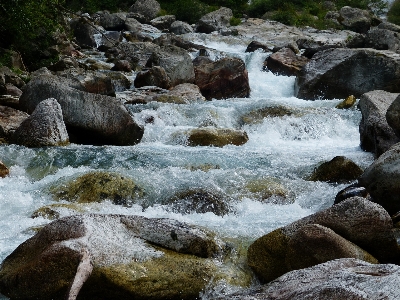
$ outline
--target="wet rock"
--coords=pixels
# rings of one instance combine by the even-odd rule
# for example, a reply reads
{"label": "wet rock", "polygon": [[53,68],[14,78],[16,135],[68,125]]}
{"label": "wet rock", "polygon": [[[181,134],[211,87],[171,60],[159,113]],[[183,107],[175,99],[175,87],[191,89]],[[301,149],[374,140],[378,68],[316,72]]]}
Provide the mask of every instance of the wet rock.
{"label": "wet rock", "polygon": [[155,0],[138,0],[130,7],[129,12],[135,13],[139,14],[143,16],[145,21],[149,23],[152,19],[156,18],[161,9],[160,4]]}
{"label": "wet rock", "polygon": [[186,103],[199,102],[205,101],[206,100],[204,96],[202,95],[198,86],[194,84],[188,83],[184,83],[176,86],[170,89],[169,94],[170,95],[181,97]]}
{"label": "wet rock", "polygon": [[94,72],[92,73],[88,72],[85,77],[80,80],[80,81],[85,88],[85,90],[89,93],[99,94],[104,95],[115,97],[115,91],[114,86],[110,77],[105,74],[101,72]]}
{"label": "wet rock", "polygon": [[240,97],[248,97],[250,93],[250,89],[247,70],[246,70],[244,62],[238,58],[223,58],[223,59],[206,64],[197,65],[195,69],[195,84],[198,85],[203,95],[207,99],[218,99]]}
{"label": "wet rock", "polygon": [[367,92],[380,89],[390,92],[400,92],[400,88],[397,83],[399,79],[400,60],[400,56],[390,51],[377,50],[373,49],[354,49],[336,48],[318,52],[300,72],[296,79],[295,88],[295,95],[300,98],[313,100],[321,97],[327,99],[340,98],[344,98],[351,94],[358,97]]}
{"label": "wet rock", "polygon": [[215,274],[217,267],[211,260],[196,256],[197,254],[208,257],[215,254],[224,246],[213,234],[194,226],[168,219],[149,219],[138,216],[104,215],[83,215],[63,218],[48,224],[34,236],[21,245],[3,261],[0,271],[0,292],[10,298],[33,299],[37,298],[44,299],[93,299],[97,298],[122,299],[182,299],[195,299]]}
{"label": "wet rock", "polygon": [[80,214],[84,213],[85,210],[80,205],[76,203],[57,203],[41,207],[36,210],[31,214],[31,218],[43,218],[49,220],[55,220],[60,218],[61,216],[66,214],[71,215]]}
{"label": "wet rock", "polygon": [[274,53],[269,56],[264,63],[264,67],[265,66],[273,73],[278,75],[293,76],[297,75],[304,65],[308,63],[309,59],[303,56],[299,56],[294,53],[290,48],[284,48]]}
{"label": "wet rock", "polygon": [[170,32],[177,35],[183,35],[181,34],[191,33],[194,31],[193,28],[187,23],[179,20],[172,23],[169,29]]}
{"label": "wet rock", "polygon": [[247,47],[245,51],[246,52],[255,52],[255,51],[260,49],[265,52],[272,52],[272,51],[268,46],[257,41],[252,41]]}
{"label": "wet rock", "polygon": [[264,118],[273,117],[280,117],[289,116],[293,114],[294,110],[290,108],[283,106],[269,106],[271,107],[266,107],[254,110],[247,113],[241,117],[241,123],[246,124],[255,124],[260,123],[262,122]]}
{"label": "wet rock", "polygon": [[50,98],[40,102],[30,116],[22,122],[12,135],[11,138],[12,143],[29,147],[58,146],[69,144],[69,138],[63,119],[61,106],[56,99]]}
{"label": "wet rock", "polygon": [[338,183],[345,183],[356,179],[364,172],[359,166],[349,159],[343,156],[335,156],[331,161],[325,162],[318,166],[313,172],[309,180],[314,181],[324,181]]}
{"label": "wet rock", "polygon": [[373,28],[367,32],[365,40],[365,46],[368,47],[380,50],[388,50],[396,52],[400,49],[400,38],[399,33],[390,30],[377,28]]}
{"label": "wet rock", "polygon": [[248,141],[248,137],[246,132],[241,130],[228,129],[207,127],[208,128],[199,128],[190,130],[187,134],[188,135],[187,142],[189,146],[209,146],[222,147],[226,145],[234,145],[239,146],[244,144]]}
{"label": "wet rock", "polygon": [[126,17],[126,13],[110,13],[107,11],[100,11],[102,12],[98,12],[95,14],[95,18],[99,20],[98,21],[99,25],[103,27],[105,30],[110,31],[120,31],[124,29],[124,26]]}
{"label": "wet rock", "polygon": [[353,107],[356,102],[356,98],[352,95],[346,97],[346,99],[341,102],[337,105],[336,104],[335,108],[340,109],[348,109],[352,107]]}
{"label": "wet rock", "polygon": [[359,184],[367,189],[371,196],[373,201],[383,206],[390,214],[394,214],[400,211],[400,173],[399,169],[400,163],[400,158],[399,154],[400,144],[396,144],[385,152],[372,164],[366,169],[359,179]]}
{"label": "wet rock", "polygon": [[230,26],[230,20],[233,16],[232,10],[230,8],[222,7],[221,8],[215,11],[209,13],[205,15],[201,18],[200,19],[196,25],[196,32],[206,33],[210,33]]}
{"label": "wet rock", "polygon": [[100,31],[94,26],[93,26],[87,18],[83,17],[75,19],[72,19],[70,23],[71,29],[76,40],[78,45],[83,48],[90,48],[97,47],[96,41],[94,35],[98,33]]}
{"label": "wet rock", "polygon": [[189,214],[194,212],[199,213],[204,213],[211,212],[218,216],[223,216],[227,214],[232,210],[230,206],[228,197],[218,193],[201,189],[192,189],[194,190],[189,190],[178,193],[173,197],[167,201],[167,204],[171,205],[173,210],[179,213],[185,214]]}
{"label": "wet rock", "polygon": [[122,92],[126,90],[129,90],[132,84],[130,80],[123,74],[120,72],[115,71],[113,72],[108,72],[107,75],[111,80],[115,92]]}
{"label": "wet rock", "polygon": [[395,32],[400,33],[400,26],[386,21],[385,21],[381,23],[377,26],[377,28],[382,29],[389,30]]}
{"label": "wet rock", "polygon": [[40,217],[51,220],[59,219],[60,218],[60,214],[55,210],[49,207],[41,207],[33,212],[31,216],[31,218],[36,218]]}
{"label": "wet rock", "polygon": [[169,46],[161,46],[160,49],[153,52],[146,64],[147,67],[151,67],[158,66],[163,68],[167,74],[171,82],[171,86],[175,86],[182,83],[193,83],[195,78],[194,68],[192,61],[188,52],[181,48],[171,45]]}
{"label": "wet rock", "polygon": [[117,60],[114,64],[114,66],[110,69],[113,71],[130,72],[132,72],[132,68],[130,62],[126,60]]}
{"label": "wet rock", "polygon": [[0,178],[4,178],[5,177],[9,174],[9,170],[5,164],[1,161],[0,162]]}
{"label": "wet rock", "polygon": [[83,203],[100,202],[110,200],[117,205],[129,206],[139,199],[144,196],[144,192],[142,188],[137,185],[132,179],[123,176],[116,173],[104,172],[97,171],[85,174],[69,182],[57,185],[51,188],[51,192],[56,200],[66,200],[72,202]]}
{"label": "wet rock", "polygon": [[153,40],[153,43],[158,45],[161,46],[166,46],[173,45],[181,48],[188,51],[192,52],[204,48],[204,46],[193,43],[189,41],[187,41],[180,37],[175,35],[176,34],[164,34],[159,37]]}
{"label": "wet rock", "polygon": [[108,31],[101,34],[100,38],[97,39],[97,49],[102,52],[106,52],[107,51],[113,47],[117,46],[123,39],[122,33],[118,31]]}
{"label": "wet rock", "polygon": [[400,297],[399,291],[397,287],[400,282],[400,267],[392,264],[372,264],[352,258],[343,258],[334,260],[305,269],[292,271],[280,277],[269,284],[261,286],[257,288],[228,295],[217,299],[263,300],[262,299],[286,300],[295,299],[299,300],[318,299],[327,299],[331,300],[350,299],[364,300],[369,299],[378,299],[382,298],[390,300],[394,300]]}
{"label": "wet rock", "polygon": [[172,23],[173,23],[176,21],[176,17],[173,15],[163,15],[165,16],[161,16],[154,19],[150,22],[152,26],[156,27],[158,29],[162,30],[169,29]]}
{"label": "wet rock", "polygon": [[361,111],[362,117],[359,127],[360,137],[360,145],[363,150],[374,153],[375,157],[379,157],[383,153],[388,150],[391,146],[399,142],[400,140],[396,135],[394,130],[389,125],[386,119],[386,114],[388,109],[393,102],[400,94],[395,93],[391,93],[380,90],[375,90],[362,95],[359,102],[359,107]]}
{"label": "wet rock", "polygon": [[399,136],[400,138],[400,124],[399,120],[400,110],[400,95],[398,94],[394,94],[390,95],[390,99],[392,99],[392,97],[396,97],[387,109],[386,114],[386,118],[387,122],[389,125],[394,131],[398,138]]}
{"label": "wet rock", "polygon": [[4,138],[8,140],[19,126],[20,126],[22,122],[28,118],[29,116],[28,114],[19,110],[14,109],[10,107],[4,106],[0,106],[0,138]]}
{"label": "wet rock", "polygon": [[[366,33],[370,28],[374,20],[370,13],[366,10],[364,10],[347,6],[343,6],[339,11],[340,16],[339,18],[339,22],[348,29],[354,31],[358,33]],[[373,24],[376,25],[378,24]]]}
{"label": "wet rock", "polygon": [[165,89],[167,89],[171,87],[171,82],[164,68],[159,66],[154,66],[146,71],[142,71],[138,73],[134,81],[134,86],[138,88],[146,86],[156,86]]}
{"label": "wet rock", "polygon": [[286,187],[275,178],[264,178],[262,179],[254,180],[247,183],[245,187],[250,193],[252,198],[256,198],[265,203],[282,204],[280,205],[290,204],[294,203],[294,199],[289,198],[289,192]]}
{"label": "wet rock", "polygon": [[121,103],[113,97],[85,92],[75,89],[63,84],[64,79],[59,77],[42,75],[34,78],[27,84],[23,94],[20,99],[20,105],[22,110],[32,112],[38,103],[44,99],[51,98],[55,98],[60,104],[62,109],[64,121],[67,127],[71,142],[98,144],[131,145],[138,143],[143,135],[143,128],[136,124],[126,109]]}
{"label": "wet rock", "polygon": [[[249,247],[248,254],[248,263],[261,281],[266,282],[273,280],[292,269],[287,263],[288,251],[288,246],[294,235],[306,225],[314,224],[318,224],[332,230],[343,238],[363,249],[367,251],[381,262],[393,262],[397,260],[399,251],[396,240],[393,234],[393,223],[388,213],[384,208],[377,204],[360,197],[355,197],[346,200],[327,209],[316,213],[278,229],[258,239]],[[309,261],[315,258],[312,250],[309,254]],[[362,253],[357,250],[355,253]],[[336,258],[341,258],[339,254]]]}
{"label": "wet rock", "polygon": [[49,70],[55,72],[63,71],[72,68],[78,68],[79,66],[79,64],[77,60],[71,57],[64,56],[66,57],[60,57],[59,61],[49,66],[48,67]]}
{"label": "wet rock", "polygon": [[360,197],[367,198],[369,194],[367,190],[363,187],[362,187],[357,183],[356,183],[349,186],[338,192],[335,198],[334,204],[337,204],[349,198],[356,197]]}

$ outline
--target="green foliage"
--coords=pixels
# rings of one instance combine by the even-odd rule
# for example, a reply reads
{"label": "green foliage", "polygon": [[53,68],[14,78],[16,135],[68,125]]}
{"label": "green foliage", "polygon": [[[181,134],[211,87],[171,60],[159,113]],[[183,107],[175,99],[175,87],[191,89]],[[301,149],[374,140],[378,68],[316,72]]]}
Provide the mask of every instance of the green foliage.
{"label": "green foliage", "polygon": [[388,21],[395,24],[400,25],[400,0],[395,0],[389,10],[387,16]]}
{"label": "green foliage", "polygon": [[127,11],[132,4],[132,1],[126,0],[65,0],[66,7],[74,11],[80,11],[90,13],[92,13],[103,10],[107,10],[111,12],[115,12],[119,10]]}
{"label": "green foliage", "polygon": [[241,19],[240,18],[232,17],[230,20],[230,25],[232,26],[236,26],[240,24],[241,23]]}
{"label": "green foliage", "polygon": [[159,2],[161,5],[162,9],[166,10],[170,14],[175,15],[178,20],[184,21],[190,24],[195,23],[206,13],[210,12],[209,6],[202,2],[197,0],[164,0]]}

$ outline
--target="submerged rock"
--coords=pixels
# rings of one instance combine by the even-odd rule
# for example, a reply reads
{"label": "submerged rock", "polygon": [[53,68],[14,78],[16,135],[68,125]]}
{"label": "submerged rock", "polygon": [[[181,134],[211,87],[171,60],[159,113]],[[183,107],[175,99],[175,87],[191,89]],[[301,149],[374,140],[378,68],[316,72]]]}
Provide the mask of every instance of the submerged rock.
{"label": "submerged rock", "polygon": [[[316,239],[309,251],[302,252],[303,264],[308,261],[310,265],[345,256],[352,254],[354,258],[372,260],[371,256],[357,248],[345,246],[351,242],[369,253],[381,262],[394,262],[398,260],[399,250],[394,236],[392,219],[384,208],[377,204],[360,197],[355,197],[346,200],[327,209],[316,213],[278,229],[258,239],[248,249],[248,262],[261,281],[268,282],[293,269],[289,263],[290,247],[291,240],[305,225],[317,224],[333,230],[341,239],[330,233],[326,235],[321,233],[331,231],[324,229],[320,232],[319,228],[313,235],[311,231],[310,239]],[[318,248],[320,238],[327,244],[332,243],[329,247]],[[342,238],[346,240],[342,247]],[[294,264],[296,259],[292,258]]]}
{"label": "submerged rock", "polygon": [[348,109],[352,107],[353,107],[356,102],[356,98],[352,95],[346,97],[346,99],[341,102],[337,105],[336,104],[335,108],[340,109]]}
{"label": "submerged rock", "polygon": [[187,141],[189,146],[212,146],[221,147],[232,144],[238,146],[245,144],[248,140],[247,132],[240,130],[229,129],[206,127],[208,128],[199,128],[191,130],[187,133],[188,137]]}
{"label": "submerged rock", "polygon": [[1,161],[0,162],[0,177],[2,178],[6,177],[9,173],[9,170],[5,164]]}
{"label": "submerged rock", "polygon": [[339,183],[343,183],[351,181],[357,179],[364,171],[352,161],[344,156],[335,156],[331,161],[325,162],[316,168],[310,178],[311,181],[325,181]]}
{"label": "submerged rock", "polygon": [[104,215],[83,215],[63,218],[48,224],[34,236],[22,244],[2,262],[0,273],[0,292],[13,299],[98,299],[196,299],[214,275],[217,267],[213,261],[201,257],[212,257],[221,251],[225,245],[211,233],[197,227],[169,219],[149,219],[138,216]]}
{"label": "submerged rock", "polygon": [[260,123],[262,122],[264,118],[271,117],[278,117],[289,116],[293,114],[294,110],[285,106],[279,106],[264,107],[264,108],[257,109],[248,113],[247,113],[241,117],[241,122],[244,124],[253,124]]}
{"label": "submerged rock", "polygon": [[63,119],[61,106],[53,97],[40,102],[30,116],[22,122],[12,135],[11,139],[12,143],[29,147],[59,146],[69,144],[69,137]]}
{"label": "submerged rock", "polygon": [[280,204],[289,204],[294,203],[294,199],[289,198],[289,192],[284,185],[280,183],[277,179],[273,178],[262,178],[264,179],[259,179],[248,182],[245,187],[251,194],[251,198],[256,198],[263,202],[267,203]]}
{"label": "submerged rock", "polygon": [[263,285],[259,287],[225,296],[217,299],[264,300],[264,299],[285,300],[307,300],[311,299],[330,300],[354,299],[361,300],[382,299],[395,300],[400,297],[400,290],[397,288],[400,283],[400,267],[392,264],[372,264],[353,258],[343,258],[334,260],[308,268],[292,271],[278,278],[269,284]]}
{"label": "submerged rock", "polygon": [[64,184],[61,184],[51,188],[51,192],[56,200],[64,200],[81,203],[99,202],[107,200],[111,200],[115,204],[128,206],[132,204],[137,200],[144,196],[144,190],[140,187],[131,179],[115,173],[105,172],[90,172]]}

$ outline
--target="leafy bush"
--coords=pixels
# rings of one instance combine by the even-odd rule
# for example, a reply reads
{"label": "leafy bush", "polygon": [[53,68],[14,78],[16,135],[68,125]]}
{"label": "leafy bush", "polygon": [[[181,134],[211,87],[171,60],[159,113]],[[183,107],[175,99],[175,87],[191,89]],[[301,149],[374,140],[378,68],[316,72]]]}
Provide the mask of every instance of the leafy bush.
{"label": "leafy bush", "polygon": [[90,13],[92,13],[103,10],[107,10],[111,12],[115,12],[119,10],[127,11],[132,4],[132,1],[126,0],[65,0],[66,7],[74,11],[80,11]]}
{"label": "leafy bush", "polygon": [[241,19],[240,18],[232,17],[230,20],[230,25],[232,26],[236,26],[240,24],[241,23]]}
{"label": "leafy bush", "polygon": [[388,21],[395,24],[400,25],[400,0],[395,0],[389,10],[387,16]]}
{"label": "leafy bush", "polygon": [[190,24],[195,23],[205,14],[211,11],[208,5],[200,1],[196,0],[164,0],[159,2],[162,8],[170,14],[175,15],[178,20],[184,21]]}

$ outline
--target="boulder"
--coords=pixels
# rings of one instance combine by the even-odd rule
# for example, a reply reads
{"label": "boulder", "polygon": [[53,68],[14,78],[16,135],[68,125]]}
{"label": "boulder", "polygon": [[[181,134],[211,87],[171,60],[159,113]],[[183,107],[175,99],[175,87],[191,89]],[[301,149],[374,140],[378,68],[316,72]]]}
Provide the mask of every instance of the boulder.
{"label": "boulder", "polygon": [[166,202],[172,206],[173,211],[183,214],[189,214],[194,212],[199,213],[205,213],[209,212],[213,213],[218,216],[223,216],[227,214],[232,210],[228,202],[230,200],[227,197],[219,193],[202,189],[192,189],[178,193]]}
{"label": "boulder", "polygon": [[197,65],[195,69],[195,83],[200,89],[203,95],[207,99],[218,99],[240,97],[249,97],[250,93],[250,88],[249,84],[248,73],[245,67],[245,63],[240,58],[223,58],[223,59],[213,62]]}
{"label": "boulder", "polygon": [[215,11],[209,13],[200,18],[200,19],[196,25],[196,30],[197,32],[206,33],[210,33],[214,31],[217,31],[226,27],[230,26],[230,20],[233,16],[232,10],[230,8],[222,7],[221,8]]}
{"label": "boulder", "polygon": [[170,32],[177,35],[183,35],[181,34],[191,33],[194,31],[192,27],[187,23],[182,21],[176,21],[172,23],[169,29]]}
{"label": "boulder", "polygon": [[121,32],[117,31],[108,31],[103,33],[96,39],[97,49],[102,52],[106,52],[107,51],[113,47],[117,46],[123,40],[123,36]]}
{"label": "boulder", "polygon": [[182,83],[193,83],[195,78],[194,67],[190,56],[187,51],[181,48],[171,45],[167,46],[161,46],[160,49],[153,52],[146,64],[147,67],[151,67],[158,66],[163,68],[167,74],[171,82],[171,86],[175,86]]}
{"label": "boulder", "polygon": [[267,45],[260,43],[262,42],[256,41],[252,41],[247,47],[245,51],[246,52],[255,52],[255,51],[260,49],[264,52],[272,52],[272,48],[271,50]]}
{"label": "boulder", "polygon": [[48,66],[47,69],[54,72],[59,72],[70,69],[79,67],[79,63],[75,58],[67,56],[62,56],[64,57],[60,57],[59,61],[58,61],[55,63]]}
{"label": "boulder", "polygon": [[136,76],[135,80],[134,81],[134,85],[137,89],[138,88],[146,86],[156,86],[165,89],[167,89],[171,87],[171,82],[164,68],[159,66],[153,66],[153,67],[147,70],[139,72]]}
{"label": "boulder", "polygon": [[400,92],[400,87],[398,84],[400,77],[400,56],[395,52],[371,49],[356,49],[336,48],[322,51],[315,54],[308,64],[307,63],[296,78],[295,89],[295,95],[300,98],[313,100],[321,97],[325,99],[344,98],[352,94],[357,98],[367,92],[380,89],[390,92]]}
{"label": "boulder", "polygon": [[21,78],[20,76],[19,76],[7,67],[6,66],[2,66],[1,68],[0,66],[0,77],[3,77],[5,85],[6,84],[11,84],[19,88],[22,88],[25,84],[25,83]]}
{"label": "boulder", "polygon": [[[248,263],[261,281],[266,282],[273,280],[291,270],[291,266],[288,263],[289,244],[294,235],[306,225],[317,224],[333,230],[336,234],[349,241],[371,254],[381,262],[397,262],[399,251],[396,240],[393,233],[393,223],[391,218],[385,209],[379,205],[359,197],[353,197],[322,211],[316,213],[292,223],[284,227],[277,229],[266,235],[256,240],[248,249]],[[318,258],[317,251],[324,251],[324,249],[313,249],[308,255],[308,261],[311,262]],[[366,257],[370,257],[360,250],[354,250],[357,248],[352,248],[355,253],[362,253]],[[332,253],[324,258],[333,259]],[[326,254],[332,246],[325,250]],[[341,258],[339,250],[337,258]],[[333,240],[337,240],[330,235]],[[317,241],[314,245],[318,245]],[[304,253],[303,257],[308,253]],[[322,259],[318,262],[323,262]]]}
{"label": "boulder", "polygon": [[325,181],[335,183],[344,183],[355,180],[364,172],[359,166],[349,159],[343,156],[336,156],[332,160],[323,163],[314,169],[313,173],[310,177],[310,181]]}
{"label": "boulder", "polygon": [[268,68],[271,72],[277,75],[293,76],[297,75],[304,65],[308,63],[309,59],[303,56],[299,56],[294,53],[292,49],[286,48],[282,48],[282,49],[272,54],[268,57],[264,63],[264,66]]}
{"label": "boulder", "polygon": [[92,48],[97,47],[97,44],[94,35],[98,33],[100,31],[94,26],[93,26],[87,18],[83,17],[79,18],[70,20],[70,26],[77,43],[80,47],[85,48]]}
{"label": "boulder", "polygon": [[80,81],[85,88],[85,91],[89,93],[99,94],[104,95],[115,97],[115,89],[112,81],[111,78],[104,73],[99,71],[94,71],[96,72],[88,72],[81,77]]}
{"label": "boulder", "polygon": [[157,16],[161,9],[161,7],[159,3],[155,0],[136,0],[136,2],[130,7],[129,12],[139,14],[143,16],[146,23],[149,22]]}
{"label": "boulder", "polygon": [[218,254],[225,245],[212,233],[191,225],[168,219],[150,219],[139,216],[107,215],[79,215],[59,219],[47,225],[34,236],[23,243],[3,261],[0,271],[0,292],[12,299],[105,299],[196,299],[211,279],[217,267],[208,257]]}
{"label": "boulder", "polygon": [[64,79],[53,76],[41,75],[34,78],[27,84],[23,94],[20,99],[20,105],[22,110],[30,112],[34,110],[38,103],[47,98],[55,98],[61,105],[64,121],[67,127],[71,142],[102,144],[127,145],[132,145],[140,142],[143,134],[143,128],[135,123],[125,107],[119,101],[112,97],[84,92],[59,83]]}
{"label": "boulder", "polygon": [[367,32],[365,40],[365,47],[368,47],[380,50],[388,50],[396,52],[400,49],[400,40],[399,33],[390,30],[377,28],[373,28]]}
{"label": "boulder", "polygon": [[380,90],[375,90],[362,95],[359,102],[359,106],[362,116],[362,118],[359,126],[360,138],[360,145],[363,150],[371,152],[377,157],[386,151],[393,145],[400,142],[400,140],[396,135],[393,129],[389,125],[386,119],[386,114],[388,109],[393,102],[400,94],[395,93],[391,93]]}
{"label": "boulder", "polygon": [[9,170],[5,164],[1,161],[0,162],[0,178],[4,178],[5,177],[9,174]]}
{"label": "boulder", "polygon": [[181,48],[187,51],[192,52],[204,48],[204,46],[193,43],[173,34],[164,34],[159,37],[153,40],[153,43],[160,46],[166,46],[173,45]]}
{"label": "boulder", "polygon": [[58,146],[69,144],[69,138],[63,119],[61,107],[57,100],[52,98],[50,98],[40,102],[30,116],[24,120],[11,136],[11,141],[16,144],[31,147]]}
{"label": "boulder", "polygon": [[377,26],[377,28],[382,29],[389,30],[395,32],[400,33],[400,26],[386,21],[382,22]]}
{"label": "boulder", "polygon": [[296,112],[295,111],[295,110],[285,106],[277,105],[279,106],[273,106],[265,107],[251,111],[245,114],[241,117],[241,123],[244,124],[254,124],[261,123],[264,119],[265,118],[269,118],[280,117],[289,116]]}
{"label": "boulder", "polygon": [[170,89],[169,94],[170,95],[181,97],[186,103],[199,102],[205,101],[206,100],[204,96],[202,95],[198,86],[194,84],[188,83],[184,83],[176,86]]}
{"label": "boulder", "polygon": [[152,26],[153,26],[160,30],[166,30],[170,28],[171,24],[175,22],[176,21],[176,17],[173,15],[163,15],[165,16],[161,16],[154,19],[150,22]]}
{"label": "boulder", "polygon": [[352,107],[353,107],[356,102],[356,97],[355,99],[354,95],[349,95],[351,96],[346,97],[346,99],[341,102],[337,105],[336,104],[335,108],[340,109],[348,109]]}
{"label": "boulder", "polygon": [[125,21],[126,17],[126,13],[110,13],[107,11],[100,11],[102,12],[97,12],[94,17],[98,20],[99,25],[108,31],[120,31],[124,29]]}
{"label": "boulder", "polygon": [[262,202],[267,203],[279,204],[281,205],[290,204],[294,203],[294,199],[289,197],[289,191],[278,179],[269,177],[260,179],[252,180],[246,183],[245,190],[249,192],[248,196],[251,198],[254,198]]}
{"label": "boulder", "polygon": [[338,192],[335,197],[334,204],[337,204],[349,198],[356,197],[361,197],[366,198],[369,196],[368,192],[364,187],[360,186],[358,182],[354,183]]}
{"label": "boulder", "polygon": [[15,131],[21,124],[24,120],[26,120],[29,116],[28,114],[19,110],[14,109],[10,107],[4,106],[0,106],[0,138],[4,138],[8,141],[12,135]]}
{"label": "boulder", "polygon": [[132,72],[132,68],[130,62],[126,60],[118,60],[114,62],[114,66],[110,69],[113,71],[130,72]]}
{"label": "boulder", "polygon": [[340,300],[344,299],[361,300],[383,299],[394,300],[400,298],[400,293],[397,287],[400,283],[400,267],[392,264],[373,264],[352,258],[343,258],[332,260],[309,268],[292,271],[280,277],[271,283],[247,290],[227,295],[218,299],[262,300],[266,299],[283,300],[307,300],[311,299],[328,300]]}
{"label": "boulder", "polygon": [[238,146],[245,144],[248,140],[247,132],[241,130],[227,129],[220,128],[204,127],[190,130],[186,133],[188,137],[187,142],[188,146],[210,146],[221,147],[232,144]]}
{"label": "boulder", "polygon": [[399,154],[400,150],[400,143],[394,145],[388,150],[385,152],[366,169],[359,179],[359,184],[367,189],[371,196],[373,201],[381,205],[392,215],[400,211],[400,156]]}
{"label": "boulder", "polygon": [[347,29],[360,33],[364,34],[370,29],[371,25],[378,25],[373,23],[374,19],[372,15],[366,10],[364,10],[347,6],[343,6],[339,11],[340,16],[338,21]]}
{"label": "boulder", "polygon": [[399,136],[400,138],[400,124],[399,120],[400,110],[400,95],[398,94],[393,94],[389,96],[392,100],[394,96],[395,98],[392,103],[391,102],[388,108],[387,107],[386,116],[386,120],[388,124],[394,131],[398,138]]}
{"label": "boulder", "polygon": [[66,200],[70,202],[84,203],[99,202],[107,200],[111,200],[114,204],[127,206],[131,205],[136,201],[144,196],[144,190],[131,179],[116,173],[102,172],[91,172],[80,176],[71,181],[63,182],[52,187],[50,191],[53,196],[56,200]]}

